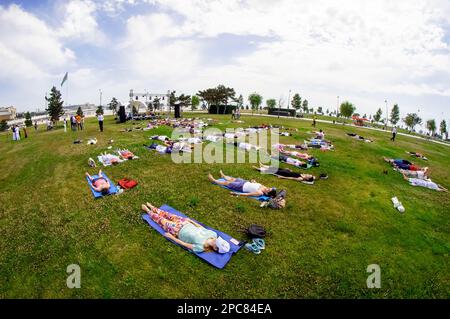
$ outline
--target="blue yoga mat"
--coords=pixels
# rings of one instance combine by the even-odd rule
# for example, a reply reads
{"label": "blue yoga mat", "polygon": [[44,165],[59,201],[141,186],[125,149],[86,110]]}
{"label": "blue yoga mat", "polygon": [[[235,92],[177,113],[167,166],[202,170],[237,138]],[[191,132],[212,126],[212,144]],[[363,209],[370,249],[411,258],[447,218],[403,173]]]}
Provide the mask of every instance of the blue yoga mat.
{"label": "blue yoga mat", "polygon": [[[262,196],[246,196],[244,197],[251,198],[261,201],[269,201],[271,199],[270,197],[265,195],[260,195]],[[229,188],[226,186],[213,183],[215,185],[217,185],[221,187],[237,193],[241,193],[243,192],[238,192]],[[217,180],[220,181],[225,181],[225,179],[221,178]]]}
{"label": "blue yoga mat", "polygon": [[[188,250],[210,264],[220,269],[224,268],[225,266],[230,260],[233,254],[237,252],[240,248],[242,247],[231,242],[232,237],[227,234],[206,226],[193,219],[191,219],[204,227],[217,233],[217,235],[221,237],[225,240],[229,242],[230,246],[230,251],[224,254],[220,254],[216,252],[206,252],[198,253]],[[165,232],[161,227],[161,226],[153,221],[148,214],[143,214],[142,217],[148,224],[162,235],[168,240],[183,248],[187,250],[186,248],[176,243],[170,239],[164,236]],[[181,217],[187,218],[187,216],[171,207],[167,205],[162,205],[160,209],[173,214],[177,215]]]}
{"label": "blue yoga mat", "polygon": [[[109,182],[111,186],[110,187],[109,193],[108,195],[116,194],[118,191],[118,189],[114,183],[102,172],[103,177]],[[104,195],[100,192],[95,191],[92,185],[92,183],[86,175],[86,181],[87,179],[90,188],[95,198],[103,197]],[[90,176],[94,179],[100,177],[97,175],[92,175],[94,176]]]}

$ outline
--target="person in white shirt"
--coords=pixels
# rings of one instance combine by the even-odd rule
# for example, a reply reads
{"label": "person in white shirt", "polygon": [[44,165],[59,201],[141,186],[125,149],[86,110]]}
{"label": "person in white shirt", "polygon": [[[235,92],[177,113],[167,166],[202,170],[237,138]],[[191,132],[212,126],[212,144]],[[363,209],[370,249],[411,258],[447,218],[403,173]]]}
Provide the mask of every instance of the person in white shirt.
{"label": "person in white shirt", "polygon": [[395,139],[397,132],[397,128],[394,126],[392,130],[392,134],[391,141],[395,141]]}
{"label": "person in white shirt", "polygon": [[103,132],[103,124],[104,118],[103,114],[98,114],[97,118],[99,123],[100,132]]}

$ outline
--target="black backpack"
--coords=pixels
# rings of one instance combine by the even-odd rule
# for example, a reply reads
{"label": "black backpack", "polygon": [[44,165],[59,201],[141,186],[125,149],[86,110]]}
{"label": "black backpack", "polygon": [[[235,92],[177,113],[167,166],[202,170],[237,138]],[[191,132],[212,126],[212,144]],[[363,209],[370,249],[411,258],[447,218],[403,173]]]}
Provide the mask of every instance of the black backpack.
{"label": "black backpack", "polygon": [[266,236],[266,232],[264,228],[264,227],[255,224],[251,224],[249,227],[242,230],[241,231],[251,238],[262,238]]}

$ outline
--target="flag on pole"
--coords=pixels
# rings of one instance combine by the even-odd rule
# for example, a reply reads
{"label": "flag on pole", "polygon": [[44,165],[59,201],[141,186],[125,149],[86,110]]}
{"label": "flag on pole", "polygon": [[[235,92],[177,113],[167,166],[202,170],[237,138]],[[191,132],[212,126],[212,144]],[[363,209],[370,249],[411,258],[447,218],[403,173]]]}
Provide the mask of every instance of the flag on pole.
{"label": "flag on pole", "polygon": [[67,82],[68,77],[68,73],[67,71],[61,83],[61,88],[65,82],[66,80]]}

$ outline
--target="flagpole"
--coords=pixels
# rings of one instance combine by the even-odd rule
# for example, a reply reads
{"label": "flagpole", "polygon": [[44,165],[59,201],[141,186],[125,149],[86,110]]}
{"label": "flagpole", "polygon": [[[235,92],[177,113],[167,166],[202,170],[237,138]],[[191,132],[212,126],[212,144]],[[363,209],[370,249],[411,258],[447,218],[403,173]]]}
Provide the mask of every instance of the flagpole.
{"label": "flagpole", "polygon": [[66,108],[68,105],[68,88],[69,84],[68,86],[69,79],[67,76],[67,80],[66,83],[67,81],[66,86]]}

